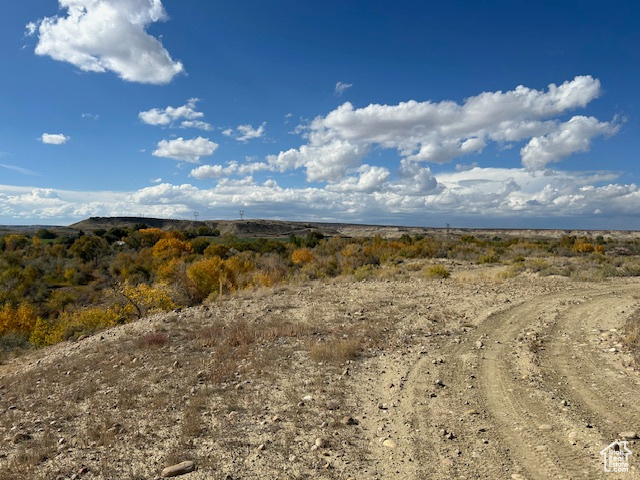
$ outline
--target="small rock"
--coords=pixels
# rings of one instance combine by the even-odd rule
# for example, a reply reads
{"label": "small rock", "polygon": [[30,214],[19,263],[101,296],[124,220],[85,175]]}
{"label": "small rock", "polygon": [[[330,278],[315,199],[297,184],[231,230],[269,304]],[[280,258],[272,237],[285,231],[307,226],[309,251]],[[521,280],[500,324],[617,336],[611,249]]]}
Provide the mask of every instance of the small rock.
{"label": "small rock", "polygon": [[192,461],[185,461],[178,464],[167,467],[162,470],[161,477],[173,477],[185,474],[191,472],[195,470],[195,463]]}
{"label": "small rock", "polygon": [[511,477],[512,480],[525,480],[525,477],[523,475],[519,474],[515,473],[517,474],[512,474]]}
{"label": "small rock", "polygon": [[328,410],[336,410],[340,408],[340,404],[338,402],[330,400],[331,401],[328,401],[326,405]]}
{"label": "small rock", "polygon": [[482,349],[484,346],[483,342],[479,340],[475,342],[475,347],[478,349]]}
{"label": "small rock", "polygon": [[634,440],[639,438],[638,434],[636,432],[630,431],[626,431],[628,432],[620,432],[619,436],[621,440]]}
{"label": "small rock", "polygon": [[277,423],[282,421],[282,419],[279,415],[275,415],[271,418],[271,422],[273,423]]}
{"label": "small rock", "polygon": [[341,419],[341,424],[347,426],[357,425],[359,424],[358,420],[354,419],[355,418],[348,416],[346,416]]}
{"label": "small rock", "polygon": [[470,409],[465,412],[466,415],[479,415],[479,412],[475,409]]}
{"label": "small rock", "polygon": [[317,448],[325,448],[327,445],[327,441],[325,438],[319,437],[317,438],[316,438],[314,443]]}
{"label": "small rock", "polygon": [[395,441],[391,439],[387,439],[383,441],[382,445],[387,448],[394,449],[392,448],[396,448],[397,445]]}
{"label": "small rock", "polygon": [[434,382],[434,384],[438,387],[445,387],[445,386],[444,382],[440,379],[439,379]]}
{"label": "small rock", "polygon": [[550,431],[554,428],[551,425],[547,424],[543,424],[539,426],[538,429],[542,431]]}
{"label": "small rock", "polygon": [[261,444],[256,448],[260,451],[264,451],[266,447],[265,444]]}

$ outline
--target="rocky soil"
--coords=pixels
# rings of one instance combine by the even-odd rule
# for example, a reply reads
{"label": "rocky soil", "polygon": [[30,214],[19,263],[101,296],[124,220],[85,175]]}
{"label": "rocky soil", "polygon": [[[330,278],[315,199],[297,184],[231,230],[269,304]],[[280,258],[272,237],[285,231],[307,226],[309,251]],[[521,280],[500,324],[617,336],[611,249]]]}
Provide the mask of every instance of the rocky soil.
{"label": "rocky soil", "polygon": [[0,366],[0,479],[160,479],[174,474],[171,467],[186,461],[177,479],[405,479],[494,478],[499,479],[604,478],[601,450],[615,440],[625,440],[631,452],[629,473],[607,474],[607,478],[640,478],[640,448],[636,433],[640,431],[640,379],[622,342],[622,325],[638,309],[640,280],[617,279],[596,283],[573,282],[563,278],[526,275],[506,279],[497,268],[479,268],[451,262],[452,277],[444,280],[425,280],[420,266],[410,265],[387,279],[314,283],[239,294],[214,304],[157,315],[98,335],[34,352]]}

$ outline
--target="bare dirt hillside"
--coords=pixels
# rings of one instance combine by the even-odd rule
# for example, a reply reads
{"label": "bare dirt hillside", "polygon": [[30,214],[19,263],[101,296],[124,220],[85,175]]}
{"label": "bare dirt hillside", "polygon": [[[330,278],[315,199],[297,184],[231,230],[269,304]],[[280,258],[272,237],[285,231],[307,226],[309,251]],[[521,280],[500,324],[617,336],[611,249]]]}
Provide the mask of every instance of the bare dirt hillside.
{"label": "bare dirt hillside", "polygon": [[559,238],[565,235],[602,237],[618,239],[625,238],[631,239],[640,238],[640,231],[604,230],[521,229],[500,229],[444,228],[334,223],[285,221],[261,219],[235,220],[207,220],[203,221],[163,219],[140,217],[92,217],[67,227],[77,231],[81,230],[88,232],[98,229],[108,229],[116,227],[127,228],[142,224],[155,228],[184,230],[189,229],[197,229],[200,225],[218,229],[223,234],[229,234],[241,237],[287,237],[292,234],[302,236],[314,230],[327,236],[370,237],[378,235],[384,238],[398,238],[405,234],[411,235],[452,236],[471,234],[484,238],[500,237],[535,238]]}
{"label": "bare dirt hillside", "polygon": [[[640,280],[619,278],[597,283],[574,282],[564,278],[522,275],[504,280],[499,267],[481,268],[451,262],[452,277],[444,280],[425,279],[418,266],[407,265],[402,274],[364,282],[341,281],[288,286],[242,294],[216,303],[154,316],[87,338],[34,352],[0,366],[0,479],[159,479],[163,468],[189,459],[196,468],[178,479],[450,479],[640,478],[640,444],[633,434],[640,432],[640,376],[621,342],[623,325],[639,306]],[[613,441],[626,439],[631,452],[629,473],[605,475],[600,451]]]}

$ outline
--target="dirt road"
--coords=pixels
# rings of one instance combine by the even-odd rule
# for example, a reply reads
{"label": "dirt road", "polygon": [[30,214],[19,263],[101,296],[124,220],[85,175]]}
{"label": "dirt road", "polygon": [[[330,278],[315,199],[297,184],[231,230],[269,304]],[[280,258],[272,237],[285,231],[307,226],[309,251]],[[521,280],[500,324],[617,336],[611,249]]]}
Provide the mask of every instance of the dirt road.
{"label": "dirt road", "polygon": [[[538,295],[523,301],[507,300],[507,305],[498,305],[472,328],[460,335],[442,336],[405,355],[381,359],[378,367],[381,374],[370,398],[387,397],[389,403],[369,406],[369,423],[379,440],[371,447],[376,457],[376,473],[381,478],[443,478],[581,479],[605,477],[601,450],[620,437],[621,432],[640,431],[640,375],[624,365],[623,356],[615,345],[621,326],[637,306],[638,285],[610,283],[573,288],[566,292]],[[622,474],[607,473],[606,478],[640,478],[639,450],[637,441],[628,441],[628,447],[634,452],[630,457],[630,472]]]}

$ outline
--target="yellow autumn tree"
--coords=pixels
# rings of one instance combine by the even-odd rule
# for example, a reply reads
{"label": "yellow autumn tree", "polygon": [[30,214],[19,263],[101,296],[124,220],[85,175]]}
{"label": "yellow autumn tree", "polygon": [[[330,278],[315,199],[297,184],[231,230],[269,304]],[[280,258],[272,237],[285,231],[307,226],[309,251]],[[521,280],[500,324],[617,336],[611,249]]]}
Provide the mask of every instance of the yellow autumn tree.
{"label": "yellow autumn tree", "polygon": [[309,263],[314,260],[314,254],[310,249],[306,248],[298,248],[291,253],[291,260],[296,264],[305,264]]}
{"label": "yellow autumn tree", "polygon": [[17,332],[28,333],[32,331],[36,324],[37,318],[37,314],[34,308],[27,304],[21,304],[16,307],[7,302],[2,307],[0,310],[0,335],[11,332]]}
{"label": "yellow autumn tree", "polygon": [[212,293],[219,292],[222,287],[222,291],[233,291],[236,287],[236,276],[233,270],[229,268],[226,262],[219,257],[216,256],[204,259],[193,263],[187,270],[187,276],[201,300],[205,299]]}

